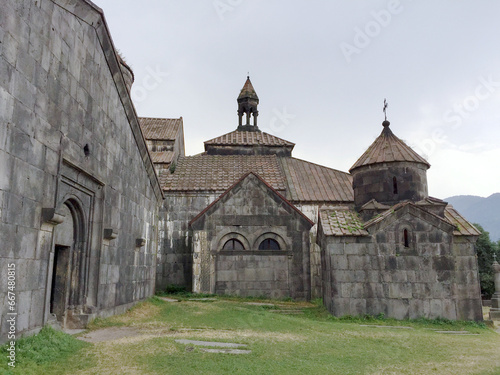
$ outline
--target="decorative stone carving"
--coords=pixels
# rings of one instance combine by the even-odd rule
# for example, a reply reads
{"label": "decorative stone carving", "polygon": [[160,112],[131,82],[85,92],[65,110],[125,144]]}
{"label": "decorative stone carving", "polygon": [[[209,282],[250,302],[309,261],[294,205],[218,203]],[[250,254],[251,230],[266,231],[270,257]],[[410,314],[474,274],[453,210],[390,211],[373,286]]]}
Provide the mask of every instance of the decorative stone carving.
{"label": "decorative stone carving", "polygon": [[143,247],[146,243],[146,239],[142,237],[136,239],[136,247],[141,248],[139,247]]}
{"label": "decorative stone carving", "polygon": [[116,229],[112,228],[105,228],[104,231],[103,238],[106,240],[113,240],[117,238],[118,232]]}
{"label": "decorative stone carving", "polygon": [[48,223],[53,225],[57,225],[62,223],[64,220],[65,216],[61,214],[57,213],[55,208],[42,208],[42,222],[44,223]]}

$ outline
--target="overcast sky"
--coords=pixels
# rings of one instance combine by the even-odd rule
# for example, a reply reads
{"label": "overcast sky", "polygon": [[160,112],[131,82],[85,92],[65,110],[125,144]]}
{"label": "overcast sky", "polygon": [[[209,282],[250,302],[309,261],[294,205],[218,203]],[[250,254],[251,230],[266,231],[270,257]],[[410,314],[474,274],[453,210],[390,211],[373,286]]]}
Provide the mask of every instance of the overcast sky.
{"label": "overcast sky", "polygon": [[139,117],[183,117],[187,155],[203,152],[204,141],[237,129],[236,99],[248,73],[259,98],[259,126],[262,130],[295,143],[293,156],[347,172],[382,130],[384,97],[390,103],[387,112],[392,131],[428,160],[432,164],[428,174],[429,194],[438,198],[466,194],[487,196],[500,190],[500,2],[495,0],[471,1],[392,0],[388,1],[276,0],[94,0],[103,10],[115,44],[136,74],[132,95]]}

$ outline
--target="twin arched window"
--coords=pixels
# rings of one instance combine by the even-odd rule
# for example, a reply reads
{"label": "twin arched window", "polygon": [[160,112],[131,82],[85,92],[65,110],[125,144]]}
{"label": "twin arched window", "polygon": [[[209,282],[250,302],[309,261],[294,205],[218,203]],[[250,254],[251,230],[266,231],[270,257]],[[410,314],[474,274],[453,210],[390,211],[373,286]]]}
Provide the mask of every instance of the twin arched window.
{"label": "twin arched window", "polygon": [[265,239],[260,243],[258,250],[280,250],[280,246],[279,244],[276,240],[269,238]]}
{"label": "twin arched window", "polygon": [[[272,238],[268,238],[263,240],[260,244],[258,248],[260,250],[280,250],[280,246],[278,242]],[[234,239],[228,239],[223,246],[222,250],[245,250],[245,249],[241,241],[238,240],[233,238]]]}
{"label": "twin arched window", "polygon": [[245,250],[243,245],[239,240],[235,239],[230,239],[224,244],[223,249],[224,250]]}

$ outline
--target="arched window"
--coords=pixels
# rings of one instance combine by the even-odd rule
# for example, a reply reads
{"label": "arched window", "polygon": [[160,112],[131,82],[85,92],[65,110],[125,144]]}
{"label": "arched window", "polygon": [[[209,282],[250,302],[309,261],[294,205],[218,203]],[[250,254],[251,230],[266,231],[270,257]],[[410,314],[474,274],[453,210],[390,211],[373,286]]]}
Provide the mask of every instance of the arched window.
{"label": "arched window", "polygon": [[224,250],[244,250],[244,246],[243,245],[239,240],[235,239],[230,239],[224,244],[223,249]]}
{"label": "arched window", "polygon": [[261,242],[258,249],[261,250],[280,250],[280,246],[279,244],[276,240],[269,238],[267,238]]}
{"label": "arched window", "polygon": [[393,177],[393,194],[398,194],[398,190],[397,181],[396,177]]}
{"label": "arched window", "polygon": [[409,247],[409,234],[407,229],[404,229],[403,234],[404,243],[404,247],[407,248]]}

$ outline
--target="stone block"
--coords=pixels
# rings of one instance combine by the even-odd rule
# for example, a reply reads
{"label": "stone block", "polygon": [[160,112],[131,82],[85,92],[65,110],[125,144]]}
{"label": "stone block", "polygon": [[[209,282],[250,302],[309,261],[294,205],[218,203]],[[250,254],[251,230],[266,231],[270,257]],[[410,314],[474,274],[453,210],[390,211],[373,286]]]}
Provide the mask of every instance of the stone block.
{"label": "stone block", "polygon": [[443,304],[441,299],[431,299],[430,302],[430,318],[433,319],[441,317],[443,317]]}
{"label": "stone block", "polygon": [[37,289],[32,291],[31,298],[29,320],[29,329],[32,329],[43,326],[43,320],[45,300],[45,288],[41,289]]}
{"label": "stone block", "polygon": [[407,319],[409,316],[409,304],[408,300],[402,299],[389,299],[391,300],[387,300],[387,313],[388,317],[390,317],[401,320],[403,319]]}
{"label": "stone block", "polygon": [[442,300],[442,313],[444,318],[452,320],[456,320],[457,318],[456,303],[454,300],[449,299],[446,299]]}
{"label": "stone block", "polygon": [[366,314],[366,301],[367,300],[363,299],[350,298],[349,301],[349,314],[354,316],[358,316]]}

